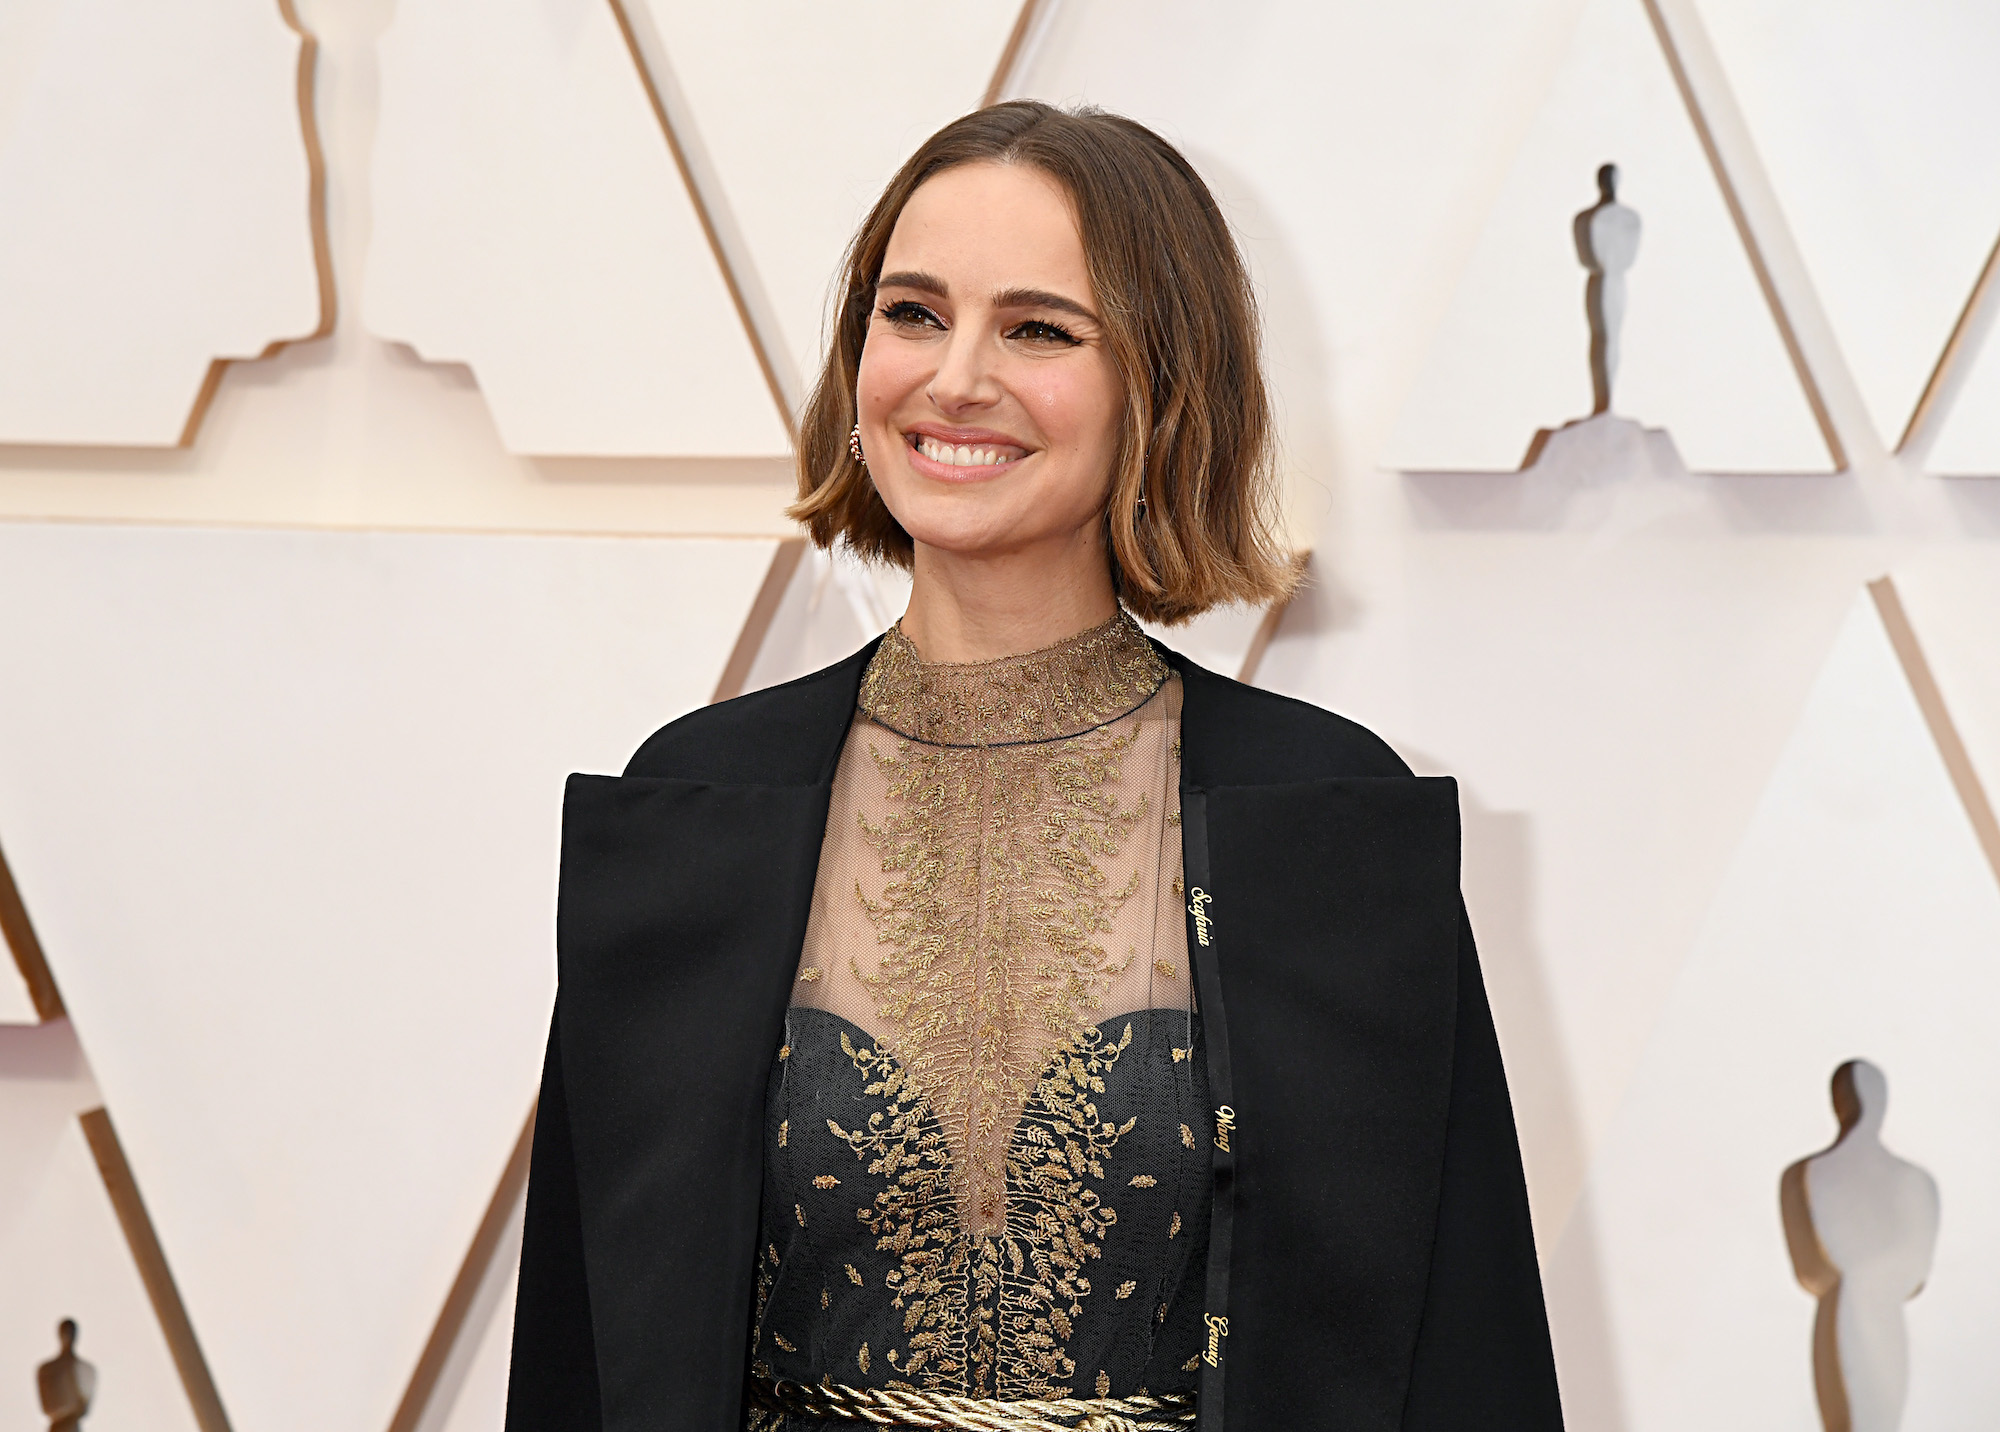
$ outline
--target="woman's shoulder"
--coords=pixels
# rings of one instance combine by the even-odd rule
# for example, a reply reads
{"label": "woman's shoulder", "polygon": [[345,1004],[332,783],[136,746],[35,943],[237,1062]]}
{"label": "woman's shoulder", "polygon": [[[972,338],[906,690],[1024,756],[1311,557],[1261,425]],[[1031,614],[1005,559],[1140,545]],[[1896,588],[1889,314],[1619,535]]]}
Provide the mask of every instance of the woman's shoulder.
{"label": "woman's shoulder", "polygon": [[636,751],[622,773],[627,777],[680,779],[728,783],[787,785],[816,783],[826,777],[847,733],[863,669],[877,644],[872,641],[846,659],[801,678],[696,709],[655,731]]}
{"label": "woman's shoulder", "polygon": [[1257,785],[1329,779],[1411,777],[1411,769],[1386,741],[1361,724],[1312,703],[1251,686],[1207,670],[1169,650],[1168,659],[1183,681],[1183,762],[1188,782],[1201,786]]}

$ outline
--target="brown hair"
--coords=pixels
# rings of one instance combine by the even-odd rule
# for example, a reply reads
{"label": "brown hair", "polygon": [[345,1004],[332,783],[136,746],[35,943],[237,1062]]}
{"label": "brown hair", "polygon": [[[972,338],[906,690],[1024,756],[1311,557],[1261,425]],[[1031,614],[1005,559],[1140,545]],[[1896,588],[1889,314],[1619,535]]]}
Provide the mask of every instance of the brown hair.
{"label": "brown hair", "polygon": [[900,213],[917,188],[941,171],[980,161],[1028,164],[1053,177],[1071,198],[1110,353],[1127,400],[1104,527],[1114,583],[1123,602],[1140,618],[1176,624],[1222,603],[1272,601],[1291,592],[1298,577],[1275,532],[1276,481],[1270,407],[1259,363],[1259,321],[1245,266],[1212,194],[1183,155],[1157,134],[1134,121],[1095,109],[1064,110],[1034,101],[1012,101],[969,114],[931,136],[895,175],[847,250],[831,343],[822,372],[802,415],[798,449],[799,500],[789,509],[823,548],[844,536],[859,555],[909,567],[914,546],[847,447],[856,408],[857,373],[886,249]]}

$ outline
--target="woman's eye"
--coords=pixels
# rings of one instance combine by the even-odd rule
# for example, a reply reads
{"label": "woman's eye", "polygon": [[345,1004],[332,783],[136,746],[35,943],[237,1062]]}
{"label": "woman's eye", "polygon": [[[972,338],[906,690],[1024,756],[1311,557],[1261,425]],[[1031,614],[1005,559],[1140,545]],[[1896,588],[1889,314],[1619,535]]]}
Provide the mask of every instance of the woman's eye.
{"label": "woman's eye", "polygon": [[1009,333],[1009,337],[1018,338],[1037,343],[1050,343],[1075,347],[1080,341],[1074,335],[1054,323],[1038,320],[1032,320],[1018,325]]}
{"label": "woman's eye", "polygon": [[935,327],[941,329],[944,325],[937,315],[919,303],[905,300],[884,304],[880,311],[882,317],[890,324],[901,327]]}

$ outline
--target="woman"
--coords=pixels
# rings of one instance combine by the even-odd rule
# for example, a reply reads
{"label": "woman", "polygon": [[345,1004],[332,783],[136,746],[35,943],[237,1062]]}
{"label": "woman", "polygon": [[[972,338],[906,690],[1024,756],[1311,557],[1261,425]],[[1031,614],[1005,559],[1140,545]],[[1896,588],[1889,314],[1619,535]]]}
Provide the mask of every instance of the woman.
{"label": "woman", "polygon": [[912,570],[909,610],[882,640],[818,675],[691,714],[651,737],[620,778],[572,777],[565,811],[557,1002],[535,1139],[510,1388],[509,1428],[817,1432],[836,1424],[997,1429],[1558,1428],[1560,1415],[1511,1111],[1458,885],[1455,787],[1415,777],[1379,739],[1334,715],[1213,676],[1142,636],[1126,612],[1171,624],[1223,602],[1274,600],[1293,580],[1270,532],[1271,444],[1251,290],[1224,221],[1187,161],[1149,130],[1115,116],[1012,102],[965,117],[931,138],[894,179],[851,247],[833,343],[801,430],[799,516],[815,537]]}

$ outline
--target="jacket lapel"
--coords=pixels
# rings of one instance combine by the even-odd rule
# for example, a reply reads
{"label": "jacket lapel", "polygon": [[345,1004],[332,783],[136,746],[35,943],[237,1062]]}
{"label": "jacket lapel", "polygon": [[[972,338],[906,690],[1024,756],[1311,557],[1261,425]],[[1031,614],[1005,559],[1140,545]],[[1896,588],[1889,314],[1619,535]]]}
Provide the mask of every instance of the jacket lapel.
{"label": "jacket lapel", "polygon": [[1184,784],[1182,809],[1190,904],[1189,946],[1201,994],[1218,1104],[1229,1104],[1228,1132],[1209,1130],[1217,1172],[1208,1308],[1212,1336],[1203,1354],[1203,1429],[1322,1425],[1335,1407],[1342,1427],[1398,1427],[1424,1306],[1447,1129],[1457,997],[1459,833],[1455,782],[1402,776],[1311,776],[1294,749],[1262,755],[1243,746],[1264,728],[1245,703],[1272,700],[1183,665],[1185,772],[1216,774],[1201,758],[1226,741],[1236,783]]}
{"label": "jacket lapel", "polygon": [[[780,1042],[825,829],[832,772],[852,712],[859,659],[815,686],[768,703],[773,722],[761,723],[755,696],[731,715],[724,751],[732,776],[799,773],[805,782],[716,781],[669,774],[571,778],[566,795],[558,927],[560,1048],[571,1122],[583,1244],[605,1429],[704,1432],[740,1426],[741,1377],[750,1338],[767,1076]],[[713,744],[697,723],[689,738],[656,737],[644,769],[697,771]],[[765,741],[769,773],[744,767]]]}
{"label": "jacket lapel", "polygon": [[[1421,1317],[1443,1155],[1456,999],[1457,834],[1455,786],[1446,780],[1319,774],[1309,747],[1253,744],[1272,725],[1246,703],[1273,701],[1174,659],[1185,679],[1184,850],[1205,894],[1206,946],[1191,918],[1190,953],[1225,1054],[1234,1183],[1218,1186],[1220,1215],[1234,1226],[1209,1296],[1230,1330],[1215,1340],[1214,1409],[1227,1371],[1229,1429],[1318,1425],[1335,1405],[1345,1426],[1396,1427]],[[761,1189],[763,1098],[805,929],[838,756],[867,650],[817,678],[694,716],[653,738],[625,778],[573,777],[567,794],[558,932],[562,991],[558,1019],[605,1429],[624,1432],[711,1432],[740,1425]]]}

